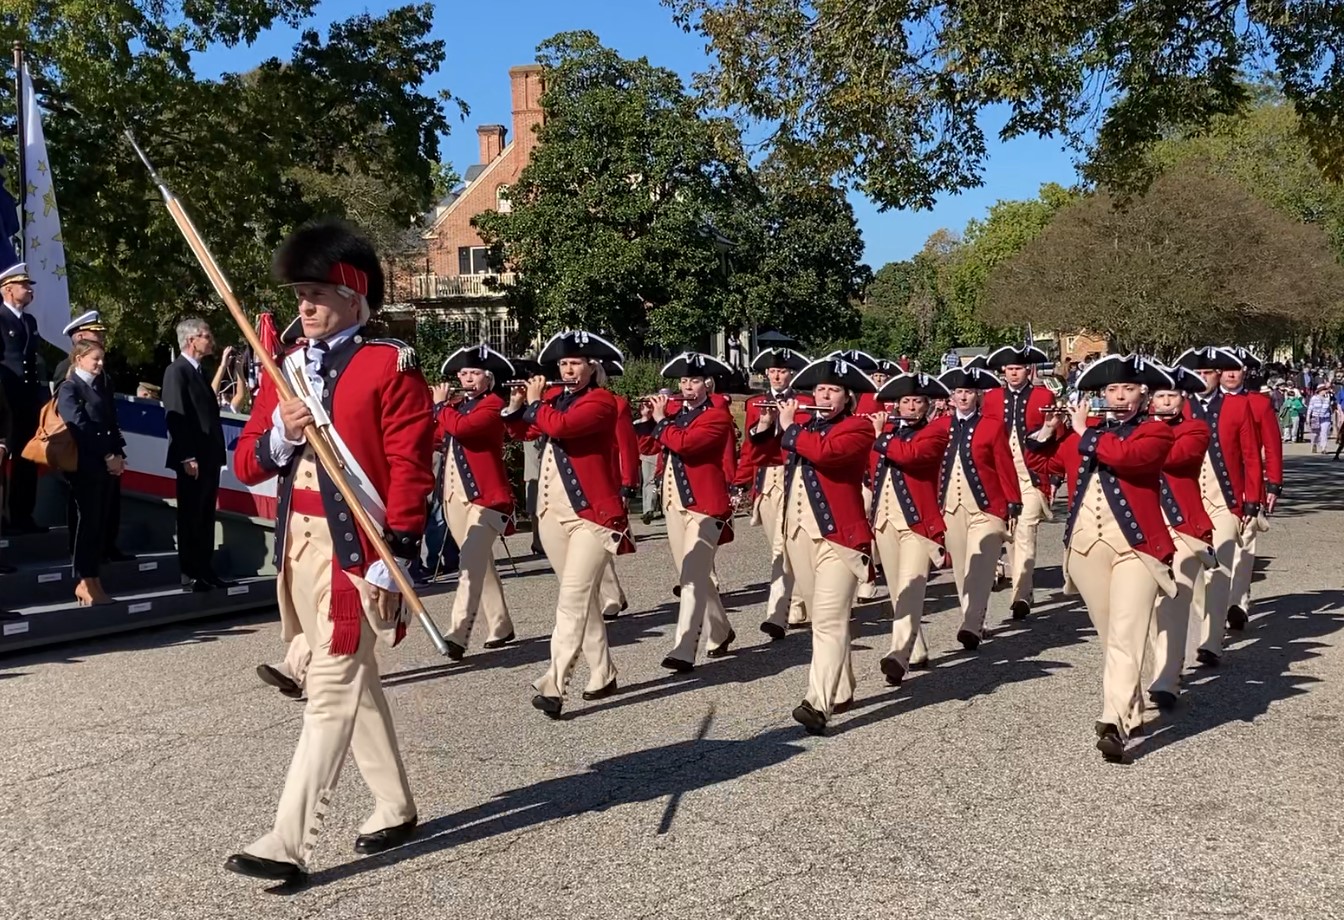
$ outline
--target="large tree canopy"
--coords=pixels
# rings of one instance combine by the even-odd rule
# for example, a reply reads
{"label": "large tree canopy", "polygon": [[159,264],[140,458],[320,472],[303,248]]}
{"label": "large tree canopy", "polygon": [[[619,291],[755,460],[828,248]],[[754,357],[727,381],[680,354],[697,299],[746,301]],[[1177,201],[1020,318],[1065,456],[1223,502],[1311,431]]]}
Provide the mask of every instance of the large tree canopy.
{"label": "large tree canopy", "polygon": [[1060,209],[1044,230],[1017,255],[999,265],[989,274],[985,318],[998,323],[1034,322],[1036,329],[1091,329],[1108,335],[1117,348],[1168,351],[1196,344],[1230,341],[1271,345],[1336,322],[1344,299],[1344,274],[1321,229],[1287,218],[1233,180],[1213,175],[1194,161],[1173,168],[1156,180],[1148,193],[1134,198],[1123,208],[1102,191]]}
{"label": "large tree canopy", "polygon": [[1175,124],[1202,130],[1216,116],[1241,110],[1249,97],[1241,78],[1253,67],[1272,69],[1301,116],[1299,131],[1315,160],[1334,179],[1344,174],[1344,145],[1338,127],[1344,115],[1344,19],[1336,3],[1175,0],[1158,5],[1134,0],[1004,0],[968,3],[925,0],[664,0],[682,25],[705,34],[717,59],[702,79],[709,103],[779,127],[771,140],[776,149],[826,175],[846,175],[883,207],[931,207],[937,194],[979,185],[986,151],[986,115],[1006,111],[1001,138],[1032,134],[1061,137],[1081,151],[1091,147],[1093,175],[1118,186],[1142,175],[1143,152]]}
{"label": "large tree canopy", "polygon": [[[258,308],[282,302],[268,277],[271,252],[289,229],[316,214],[354,215],[384,245],[425,211],[434,190],[439,135],[447,132],[446,95],[426,95],[421,86],[444,59],[444,43],[430,39],[431,5],[397,7],[380,16],[360,15],[331,25],[325,37],[312,29],[304,31],[289,60],[271,59],[245,74],[227,74],[215,81],[196,77],[191,55],[215,43],[244,44],[274,24],[300,25],[317,4],[312,0],[222,0],[216,3],[102,2],[95,0],[15,0],[0,17],[0,45],[22,38],[47,112],[45,126],[69,262],[72,300],[78,308],[98,307],[110,322],[113,345],[133,360],[146,360],[179,315],[211,311],[212,294],[140,164],[119,137],[130,126],[165,178],[183,198],[246,305]],[[12,78],[0,83],[0,112],[13,113]],[[13,115],[2,115],[0,133],[12,144]]]}

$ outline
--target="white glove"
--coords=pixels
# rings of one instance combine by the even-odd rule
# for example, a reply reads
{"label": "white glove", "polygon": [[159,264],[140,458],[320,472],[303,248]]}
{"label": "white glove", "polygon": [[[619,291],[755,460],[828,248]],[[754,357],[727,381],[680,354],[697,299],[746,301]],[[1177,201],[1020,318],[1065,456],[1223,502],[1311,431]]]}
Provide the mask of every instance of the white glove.
{"label": "white glove", "polygon": [[[401,593],[388,568],[381,558],[374,561],[367,569],[364,577],[366,582],[391,593]],[[409,577],[409,563],[400,559],[395,559],[400,570]]]}

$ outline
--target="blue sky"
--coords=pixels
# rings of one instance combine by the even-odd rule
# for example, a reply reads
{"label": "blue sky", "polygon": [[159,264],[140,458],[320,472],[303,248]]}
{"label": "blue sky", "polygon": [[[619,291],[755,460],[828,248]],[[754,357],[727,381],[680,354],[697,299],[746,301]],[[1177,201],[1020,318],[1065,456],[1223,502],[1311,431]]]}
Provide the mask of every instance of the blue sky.
{"label": "blue sky", "polygon": [[[430,90],[446,89],[467,102],[472,111],[465,122],[454,121],[453,133],[441,143],[443,158],[462,173],[479,158],[475,126],[484,123],[509,123],[511,107],[507,68],[534,61],[536,44],[559,31],[590,29],[607,45],[627,57],[648,57],[651,63],[677,71],[686,81],[708,61],[703,40],[680,30],[672,22],[670,11],[656,0],[512,0],[505,4],[449,2],[438,3],[434,34],[448,43],[445,63],[428,84]],[[865,260],[875,269],[889,261],[906,258],[918,251],[930,234],[943,226],[960,232],[970,218],[983,216],[991,204],[1000,199],[1034,197],[1042,183],[1055,181],[1068,185],[1076,178],[1071,155],[1057,142],[1030,138],[1002,144],[992,140],[984,187],[941,199],[932,211],[881,213],[859,193],[850,195],[867,245]],[[287,57],[298,37],[297,30],[276,29],[259,37],[251,48],[212,49],[196,59],[202,76],[246,69],[271,56]],[[367,11],[375,15],[401,3],[325,0],[307,25],[325,30],[327,24]],[[481,13],[497,9],[507,12],[507,20],[499,22]]]}

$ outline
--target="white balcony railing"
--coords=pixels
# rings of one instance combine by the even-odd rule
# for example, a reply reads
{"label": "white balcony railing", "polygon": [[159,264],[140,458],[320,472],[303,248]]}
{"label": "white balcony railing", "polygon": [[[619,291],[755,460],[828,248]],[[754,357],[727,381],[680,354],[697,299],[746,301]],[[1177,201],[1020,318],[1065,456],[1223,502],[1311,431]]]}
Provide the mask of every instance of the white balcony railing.
{"label": "white balcony railing", "polygon": [[432,300],[458,298],[500,298],[504,296],[504,289],[514,284],[517,278],[516,273],[504,273],[446,277],[429,274],[411,276],[411,292],[413,300]]}

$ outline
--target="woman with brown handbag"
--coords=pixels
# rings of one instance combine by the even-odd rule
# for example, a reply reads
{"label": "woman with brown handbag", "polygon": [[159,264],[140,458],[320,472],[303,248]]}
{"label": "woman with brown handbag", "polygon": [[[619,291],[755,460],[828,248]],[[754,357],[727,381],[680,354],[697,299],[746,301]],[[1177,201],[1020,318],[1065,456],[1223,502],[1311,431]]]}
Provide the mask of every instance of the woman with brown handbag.
{"label": "woman with brown handbag", "polygon": [[56,392],[57,409],[73,436],[78,449],[77,468],[69,474],[77,511],[72,573],[77,580],[75,595],[81,606],[114,603],[101,584],[100,567],[109,500],[114,499],[113,478],[121,475],[125,467],[125,443],[117,423],[115,400],[103,374],[104,348],[94,341],[80,341],[72,349],[70,373]]}

